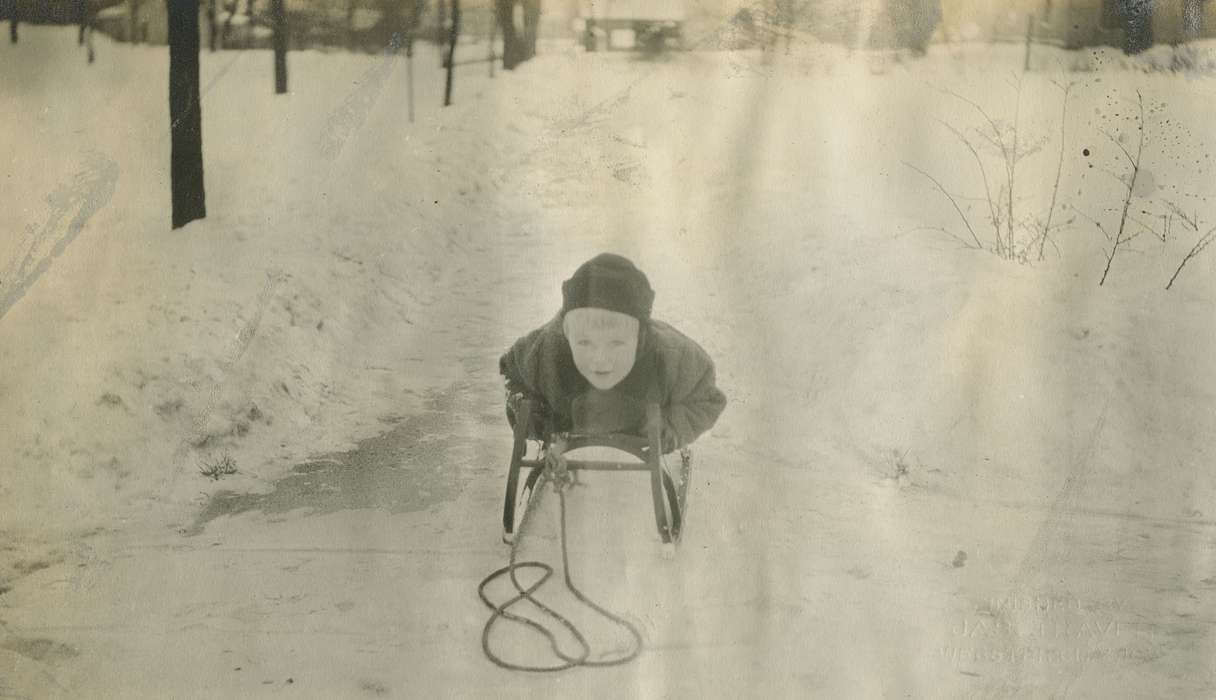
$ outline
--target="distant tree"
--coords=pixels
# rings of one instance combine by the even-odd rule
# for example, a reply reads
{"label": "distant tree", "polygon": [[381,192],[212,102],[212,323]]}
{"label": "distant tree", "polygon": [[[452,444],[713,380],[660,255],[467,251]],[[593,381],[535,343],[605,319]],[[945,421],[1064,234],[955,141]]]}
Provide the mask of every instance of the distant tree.
{"label": "distant tree", "polygon": [[1123,31],[1123,50],[1125,54],[1136,54],[1151,48],[1154,42],[1152,25],[1153,7],[1153,0],[1105,0],[1114,4],[1114,12]]}
{"label": "distant tree", "polygon": [[916,55],[925,55],[928,45],[942,18],[941,0],[887,0],[887,11],[893,26],[895,40],[899,47],[909,49]]}
{"label": "distant tree", "polygon": [[433,24],[433,31],[427,31],[428,38],[432,40],[437,49],[437,54],[441,67],[446,67],[447,39],[449,33],[448,22],[448,0],[435,0],[435,20]]}
{"label": "distant tree", "polygon": [[91,64],[95,61],[95,51],[93,38],[97,7],[91,0],[77,0],[75,9],[79,23],[78,44],[86,45],[87,62]]}
{"label": "distant tree", "polygon": [[[380,14],[380,26],[383,34],[387,34],[389,43],[394,43],[392,37],[398,36],[397,44],[409,44],[418,31],[421,22],[421,18],[425,8],[423,0],[378,0],[378,7]],[[440,0],[440,5],[444,5],[448,0]]]}
{"label": "distant tree", "polygon": [[455,66],[455,52],[459,36],[461,16],[461,12],[459,0],[451,0],[451,21],[449,39],[449,49],[445,64],[447,68],[445,86],[444,106],[450,106],[451,104]]}
{"label": "distant tree", "polygon": [[522,54],[522,60],[527,60],[535,56],[539,32],[539,26],[541,11],[541,0],[521,0],[523,11]]}
{"label": "distant tree", "polygon": [[225,16],[222,27],[220,31],[221,45],[227,45],[231,32],[232,23],[239,9],[239,2],[236,0],[223,0],[221,7],[225,10]]}
{"label": "distant tree", "polygon": [[168,12],[169,68],[169,109],[171,136],[171,163],[172,227],[176,229],[192,221],[206,217],[202,146],[201,111],[199,81],[199,0],[166,0]]}
{"label": "distant tree", "polygon": [[1184,0],[1183,7],[1183,35],[1186,41],[1191,41],[1200,37],[1203,27],[1203,20],[1204,6],[1207,0]]}
{"label": "distant tree", "polygon": [[288,90],[287,57],[288,43],[288,30],[285,6],[285,0],[271,0],[271,8],[273,27],[273,41],[275,88],[276,94],[285,94]]}
{"label": "distant tree", "polygon": [[405,0],[405,10],[402,21],[403,25],[404,43],[408,55],[413,56],[413,44],[419,34],[426,7],[425,0]]}
{"label": "distant tree", "polygon": [[85,33],[87,24],[88,6],[88,0],[74,0],[74,11],[79,26],[78,35],[78,45],[83,45],[85,41]]}
{"label": "distant tree", "polygon": [[[495,0],[495,15],[503,36],[503,68],[512,69],[519,64],[535,56],[541,10],[541,0]],[[522,5],[523,27],[517,27],[515,23],[515,8]]]}
{"label": "distant tree", "polygon": [[503,67],[508,70],[513,68],[520,62],[517,57],[519,40],[514,21],[514,8],[517,0],[494,0],[495,17],[503,36]]}
{"label": "distant tree", "polygon": [[19,8],[17,0],[10,0],[9,4],[10,36],[10,42],[14,44],[18,43],[19,33]]}
{"label": "distant tree", "polygon": [[1190,70],[1196,67],[1197,51],[1193,43],[1201,37],[1203,29],[1203,17],[1205,0],[1183,0],[1182,9],[1182,24],[1181,28],[1182,42],[1173,48],[1173,61],[1171,66],[1173,70]]}
{"label": "distant tree", "polygon": [[208,24],[208,42],[210,52],[216,52],[219,29],[217,22],[218,17],[216,4],[217,0],[206,0],[206,13]]}
{"label": "distant tree", "polygon": [[139,24],[140,6],[140,0],[128,0],[128,39],[132,44],[143,39]]}

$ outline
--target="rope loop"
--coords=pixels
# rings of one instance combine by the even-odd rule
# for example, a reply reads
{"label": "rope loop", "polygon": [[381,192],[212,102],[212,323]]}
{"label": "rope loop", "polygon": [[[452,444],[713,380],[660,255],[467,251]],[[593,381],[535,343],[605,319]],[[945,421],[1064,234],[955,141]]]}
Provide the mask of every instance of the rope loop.
{"label": "rope loop", "polygon": [[[539,483],[533,488],[516,534],[511,544],[508,565],[495,571],[482,580],[478,587],[478,596],[492,612],[483,629],[482,648],[487,658],[498,666],[511,670],[531,672],[555,672],[581,666],[606,667],[628,663],[640,654],[643,644],[642,636],[633,624],[589,599],[574,583],[569,564],[567,537],[567,509],[564,489],[571,484],[571,472],[565,468],[564,440],[559,436],[555,445],[550,445],[545,454],[545,467]],[[517,562],[518,548],[533,513],[541,500],[546,482],[553,483],[560,504],[560,535],[564,585],[580,602],[629,632],[633,639],[632,649],[625,655],[610,659],[591,659],[591,648],[582,632],[567,618],[535,598],[533,594],[545,585],[554,573],[553,567],[541,561]],[[491,631],[499,620],[506,620],[523,626],[546,638],[554,656],[561,662],[545,666],[518,664],[506,660],[494,653],[490,643]],[[510,608],[526,600],[566,630],[579,646],[579,654],[571,655],[562,650],[555,634],[543,624],[530,618],[510,612]],[[508,577],[516,591],[516,595],[501,605],[492,602],[486,592],[487,586],[504,576]],[[541,572],[540,578],[525,588],[516,576],[519,569],[534,569]]]}

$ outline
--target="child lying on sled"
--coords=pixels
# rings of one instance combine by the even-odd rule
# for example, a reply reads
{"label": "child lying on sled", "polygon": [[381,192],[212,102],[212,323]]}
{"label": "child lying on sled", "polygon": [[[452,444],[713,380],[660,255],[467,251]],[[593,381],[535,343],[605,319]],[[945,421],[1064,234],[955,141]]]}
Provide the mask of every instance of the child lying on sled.
{"label": "child lying on sled", "polygon": [[654,293],[645,274],[624,257],[605,253],[586,262],[562,285],[563,307],[552,321],[520,338],[500,359],[499,366],[507,386],[507,418],[514,428],[516,401],[527,396],[542,408],[534,412],[528,435],[543,438],[546,415],[557,432],[644,434],[646,403],[658,403],[663,417],[663,453],[685,447],[714,425],[727,400],[715,383],[714,363],[698,344],[665,322],[651,318]]}

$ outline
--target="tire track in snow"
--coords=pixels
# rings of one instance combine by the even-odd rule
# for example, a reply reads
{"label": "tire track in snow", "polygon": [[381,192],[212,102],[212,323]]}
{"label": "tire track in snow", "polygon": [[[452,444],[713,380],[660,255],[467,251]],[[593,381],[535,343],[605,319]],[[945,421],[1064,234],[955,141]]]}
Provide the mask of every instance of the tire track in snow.
{"label": "tire track in snow", "polygon": [[[90,219],[109,203],[115,192],[121,171],[117,163],[106,154],[97,152],[87,153],[85,166],[73,176],[70,183],[62,185],[46,198],[52,206],[51,216],[29,238],[25,257],[18,262],[14,258],[0,275],[0,321],[33,286],[82,231]],[[237,56],[223,66],[201,91],[200,100],[210,92],[244,54],[240,51]],[[92,118],[107,117],[122,104],[117,97],[124,96],[128,82],[106,100],[104,112]],[[77,213],[56,241],[52,243],[62,218],[75,209]],[[161,144],[169,138],[171,130],[166,130],[156,141]],[[49,243],[50,251],[42,252]]]}
{"label": "tire track in snow", "polygon": [[388,52],[384,59],[364,72],[357,83],[358,87],[348,95],[342,102],[329,116],[319,137],[318,148],[322,157],[330,162],[339,156],[354,133],[362,127],[383,92],[388,78],[397,66],[397,52],[400,42],[394,41],[386,48]]}
{"label": "tire track in snow", "polygon": [[[89,220],[109,202],[115,191],[120,172],[119,165],[105,154],[90,153],[84,168],[75,174],[70,183],[60,186],[46,198],[52,208],[50,216],[30,237],[24,258],[11,261],[0,280],[0,321],[50,268],[52,264],[80,234]],[[61,228],[61,221],[72,212],[76,212],[65,228]]]}
{"label": "tire track in snow", "polygon": [[[1111,401],[1108,397],[1082,451],[1070,461],[1070,470],[1062,486],[1048,509],[1047,514],[1038,528],[1006,594],[1006,598],[1017,597],[1025,591],[1031,578],[1048,570],[1055,560],[1050,551],[1063,540],[1064,526],[1072,520],[1074,511],[1078,510],[1079,497],[1084,490],[1094,463],[1094,458],[1100,438],[1103,433]],[[1026,690],[1024,665],[1012,664],[1006,678],[994,678],[980,696],[996,698],[1012,697]],[[1015,648],[1019,646],[1019,639],[1015,636],[1018,628],[1008,610],[992,610],[994,618],[1004,622],[997,628],[1009,631],[1004,633],[1006,643]],[[1058,678],[1065,689],[1062,697],[1067,695],[1067,689],[1085,669],[1083,664],[1075,670],[1076,676]]]}
{"label": "tire track in snow", "polygon": [[1082,452],[1072,462],[1071,470],[1048,510],[1048,514],[1036,532],[1029,549],[1020,566],[1012,586],[1015,592],[1025,586],[1029,577],[1043,570],[1050,561],[1049,551],[1061,538],[1064,524],[1072,519],[1072,512],[1077,509],[1079,497],[1085,486],[1094,462],[1094,455],[1105,424],[1110,405],[1108,398]]}

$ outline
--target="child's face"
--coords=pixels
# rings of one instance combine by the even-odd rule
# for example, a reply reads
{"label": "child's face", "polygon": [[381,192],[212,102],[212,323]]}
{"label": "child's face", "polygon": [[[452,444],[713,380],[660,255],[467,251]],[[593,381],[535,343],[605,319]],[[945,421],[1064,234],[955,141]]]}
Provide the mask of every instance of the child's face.
{"label": "child's face", "polygon": [[639,329],[639,320],[623,313],[597,308],[579,308],[570,310],[565,314],[563,325],[564,332],[570,346],[576,367],[592,386],[601,390],[611,389],[629,374],[636,360]]}

